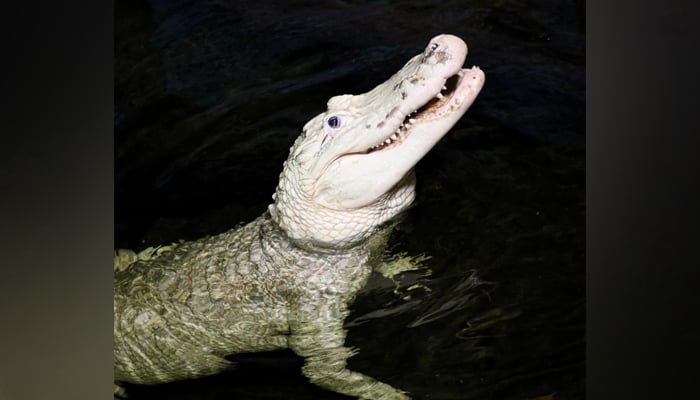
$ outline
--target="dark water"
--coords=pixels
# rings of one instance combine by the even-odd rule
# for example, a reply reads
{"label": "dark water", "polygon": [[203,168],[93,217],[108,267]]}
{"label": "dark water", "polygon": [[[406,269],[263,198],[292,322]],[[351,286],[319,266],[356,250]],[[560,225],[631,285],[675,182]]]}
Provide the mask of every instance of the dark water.
{"label": "dark water", "polygon": [[[583,399],[585,351],[584,221],[585,215],[585,79],[584,6],[582,1],[332,1],[328,2],[226,1],[150,1],[116,1],[115,45],[116,247],[134,249],[221,232],[261,214],[269,203],[288,150],[305,122],[324,109],[326,100],[333,95],[364,92],[389,77],[439,32],[460,35],[470,45],[466,65],[479,65],[487,74],[486,86],[468,113],[417,166],[417,200],[391,240],[392,251],[427,255],[432,275],[407,274],[402,282],[403,288],[417,281],[431,289],[410,291],[411,300],[403,300],[378,278],[359,298],[348,321],[348,344],[361,349],[348,366],[410,392],[415,399],[534,399],[555,394],[555,399]],[[150,387],[130,386],[132,399],[340,399],[345,397],[318,389],[300,375],[301,360],[289,352],[237,356],[238,369],[207,378]]]}

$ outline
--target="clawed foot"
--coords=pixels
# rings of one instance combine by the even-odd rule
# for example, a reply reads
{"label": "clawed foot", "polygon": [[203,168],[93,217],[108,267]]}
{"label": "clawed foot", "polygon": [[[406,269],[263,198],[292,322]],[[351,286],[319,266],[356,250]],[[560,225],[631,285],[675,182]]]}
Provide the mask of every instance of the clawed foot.
{"label": "clawed foot", "polygon": [[138,253],[128,249],[120,249],[115,252],[114,261],[114,271],[123,271],[136,262],[140,260],[150,260],[155,258],[165,252],[174,250],[178,243],[174,243],[169,245],[153,247],[149,247]]}
{"label": "clawed foot", "polygon": [[[399,289],[401,289],[399,281],[396,277],[402,273],[410,271],[421,271],[422,276],[430,276],[433,272],[422,263],[432,257],[423,254],[416,256],[408,256],[403,252],[395,255],[390,259],[382,263],[373,269],[394,283],[394,293],[398,295],[402,295]],[[406,287],[405,291],[409,292],[419,288],[430,292],[429,288],[419,283]],[[412,295],[408,294],[402,297],[408,301]]]}

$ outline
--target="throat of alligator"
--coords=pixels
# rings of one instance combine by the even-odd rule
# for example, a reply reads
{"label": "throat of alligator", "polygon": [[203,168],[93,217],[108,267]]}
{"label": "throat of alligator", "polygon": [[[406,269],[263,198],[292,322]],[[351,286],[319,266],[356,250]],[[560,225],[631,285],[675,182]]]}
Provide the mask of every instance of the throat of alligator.
{"label": "throat of alligator", "polygon": [[407,115],[393,134],[382,142],[371,147],[366,152],[366,154],[386,149],[398,144],[411,133],[413,127],[423,122],[438,118],[450,112],[450,108],[446,106],[451,102],[456,91],[462,82],[464,71],[462,70],[448,78],[440,91],[422,106]]}

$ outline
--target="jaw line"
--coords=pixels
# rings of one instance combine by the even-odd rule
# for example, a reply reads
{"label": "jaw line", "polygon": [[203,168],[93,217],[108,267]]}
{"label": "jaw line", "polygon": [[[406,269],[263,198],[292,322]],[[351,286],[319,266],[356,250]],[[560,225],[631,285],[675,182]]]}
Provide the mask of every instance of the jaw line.
{"label": "jaw line", "polygon": [[[461,68],[454,74],[443,80],[443,89],[437,94],[425,102],[422,106],[406,115],[401,123],[397,125],[395,132],[377,145],[371,146],[367,151],[343,154],[338,157],[354,154],[364,154],[368,155],[372,153],[386,151],[398,146],[415,131],[420,131],[422,125],[429,124],[437,119],[445,117],[449,118],[449,114],[462,111],[456,120],[460,118],[473,101],[483,85],[483,72],[475,66],[470,69]],[[470,103],[461,111],[462,104],[465,100]],[[391,143],[386,144],[386,139],[390,139]],[[448,93],[443,93],[446,89]],[[391,138],[395,135],[396,139]],[[469,80],[477,80],[475,82]]]}

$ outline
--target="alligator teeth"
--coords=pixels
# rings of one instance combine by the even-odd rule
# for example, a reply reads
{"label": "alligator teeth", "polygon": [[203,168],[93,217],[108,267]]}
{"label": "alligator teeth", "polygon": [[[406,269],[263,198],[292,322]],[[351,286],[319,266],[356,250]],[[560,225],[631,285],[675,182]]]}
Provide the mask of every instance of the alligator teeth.
{"label": "alligator teeth", "polygon": [[[384,148],[384,147],[404,138],[405,138],[412,126],[418,122],[418,120],[414,118],[409,118],[413,115],[417,113],[417,109],[409,113],[408,113],[406,118],[392,134],[382,142],[378,144],[374,145],[369,148],[371,150],[378,150]],[[438,98],[442,98],[444,96],[440,93]]]}
{"label": "alligator teeth", "polygon": [[444,85],[443,84],[442,90],[447,90],[447,87]]}
{"label": "alligator teeth", "polygon": [[439,99],[443,99],[444,97],[445,96],[441,94],[443,93],[439,93],[434,97],[437,97]]}

